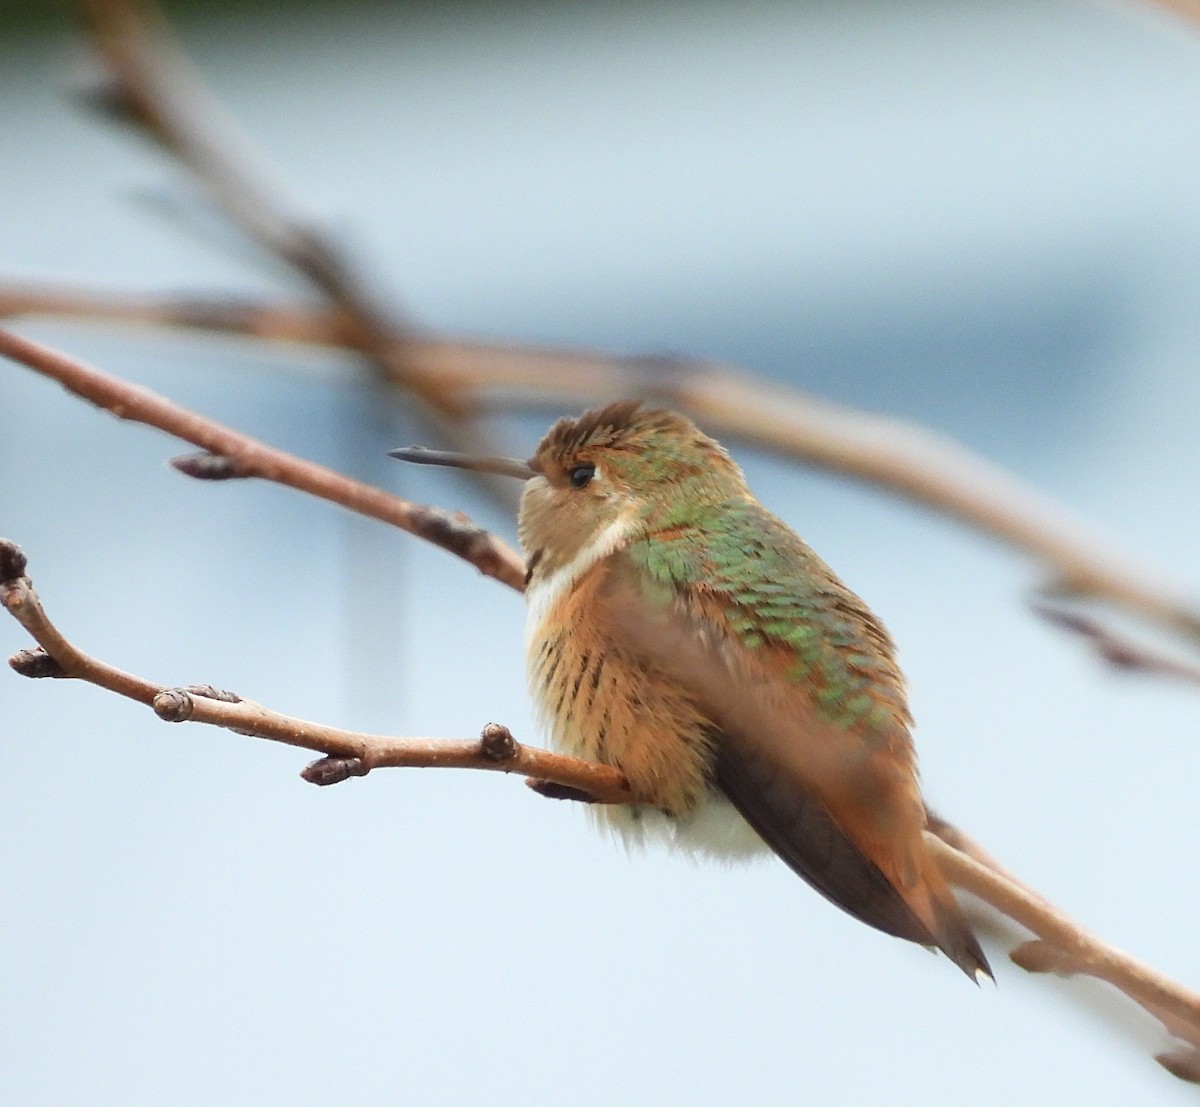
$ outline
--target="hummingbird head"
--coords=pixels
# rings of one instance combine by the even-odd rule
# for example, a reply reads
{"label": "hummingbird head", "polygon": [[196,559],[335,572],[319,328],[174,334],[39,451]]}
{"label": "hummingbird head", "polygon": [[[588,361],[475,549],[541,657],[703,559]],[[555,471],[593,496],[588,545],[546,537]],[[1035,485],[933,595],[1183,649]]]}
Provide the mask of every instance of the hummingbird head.
{"label": "hummingbird head", "polygon": [[643,408],[639,401],[620,401],[553,424],[528,462],[496,458],[471,458],[416,449],[391,451],[403,460],[447,465],[518,476],[526,480],[519,511],[519,536],[533,572],[551,573],[563,566],[575,564],[583,553],[591,561],[637,537],[687,521],[696,504],[749,494],[740,470],[719,443],[705,435],[687,417],[665,410]]}

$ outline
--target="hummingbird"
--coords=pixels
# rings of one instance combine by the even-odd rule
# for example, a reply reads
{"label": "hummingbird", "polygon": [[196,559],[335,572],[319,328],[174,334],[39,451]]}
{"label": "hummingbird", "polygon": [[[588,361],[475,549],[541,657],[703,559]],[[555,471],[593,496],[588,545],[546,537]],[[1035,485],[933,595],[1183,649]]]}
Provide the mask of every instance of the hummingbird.
{"label": "hummingbird", "polygon": [[920,791],[906,690],[891,636],[873,612],[794,531],[757,501],[729,452],[681,414],[624,400],[554,423],[529,461],[473,457],[414,448],[391,452],[401,459],[510,475],[525,480],[517,527],[527,566],[527,667],[530,690],[554,745],[564,753],[610,765],[625,775],[639,803],[591,806],[595,818],[632,844],[659,837],[686,851],[734,859],[770,849],[818,892],[853,917],[888,934],[942,951],[973,980],[992,976],[988,961],[922,836],[929,816]]}

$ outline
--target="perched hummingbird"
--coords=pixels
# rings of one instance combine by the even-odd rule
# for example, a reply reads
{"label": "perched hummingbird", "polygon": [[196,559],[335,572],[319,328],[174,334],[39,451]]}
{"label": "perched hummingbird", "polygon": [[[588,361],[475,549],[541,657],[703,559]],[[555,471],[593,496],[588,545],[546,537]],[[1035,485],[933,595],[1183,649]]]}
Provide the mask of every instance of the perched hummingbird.
{"label": "perched hummingbird", "polygon": [[528,462],[410,450],[393,451],[403,459],[509,474],[526,480],[519,511],[519,537],[527,559],[527,662],[530,688],[558,749],[620,769],[643,804],[593,807],[599,820],[635,842],[654,832],[689,850],[738,857],[768,847],[824,896],[856,918],[884,932],[943,951],[969,976],[991,975],[987,960],[922,837],[927,815],[919,789],[905,688],[891,637],[875,615],[794,532],[755,499],[727,451],[681,415],[622,401],[554,424]]}

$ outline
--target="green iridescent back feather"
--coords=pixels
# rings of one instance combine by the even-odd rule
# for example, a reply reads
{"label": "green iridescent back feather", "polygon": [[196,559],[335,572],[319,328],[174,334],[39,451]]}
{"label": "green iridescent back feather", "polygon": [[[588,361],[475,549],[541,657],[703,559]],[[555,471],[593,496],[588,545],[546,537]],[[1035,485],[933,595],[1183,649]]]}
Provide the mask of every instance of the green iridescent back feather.
{"label": "green iridescent back feather", "polygon": [[680,502],[654,513],[652,539],[633,542],[626,551],[648,580],[677,592],[717,596],[730,629],[744,648],[754,651],[770,644],[786,649],[792,660],[784,672],[785,680],[803,687],[820,715],[839,727],[888,732],[910,724],[902,678],[896,665],[892,640],[877,618],[785,524],[753,500],[740,496],[714,503]]}

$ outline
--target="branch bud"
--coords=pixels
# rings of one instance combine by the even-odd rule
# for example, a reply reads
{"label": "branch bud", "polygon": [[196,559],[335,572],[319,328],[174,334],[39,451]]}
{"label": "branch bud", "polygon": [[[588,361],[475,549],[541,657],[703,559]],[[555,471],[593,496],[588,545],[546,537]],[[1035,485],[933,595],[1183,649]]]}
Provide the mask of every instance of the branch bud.
{"label": "branch bud", "polygon": [[7,539],[0,539],[0,584],[6,584],[17,580],[24,576],[27,568],[27,558],[19,546]]}
{"label": "branch bud", "polygon": [[9,665],[18,674],[31,679],[46,678],[61,678],[67,675],[57,660],[49,655],[41,647],[22,649],[9,658]]}
{"label": "branch bud", "polygon": [[480,751],[485,758],[498,762],[508,761],[514,758],[519,750],[519,746],[508,728],[500,724],[490,723],[483,728],[480,739]]}
{"label": "branch bud", "polygon": [[169,464],[178,471],[188,476],[201,480],[215,481],[244,478],[245,474],[239,471],[234,461],[227,457],[206,451],[182,455],[170,459]]}
{"label": "branch bud", "polygon": [[152,703],[153,711],[166,722],[184,722],[190,718],[194,709],[194,703],[191,695],[186,689],[175,688],[165,690],[156,695]]}

